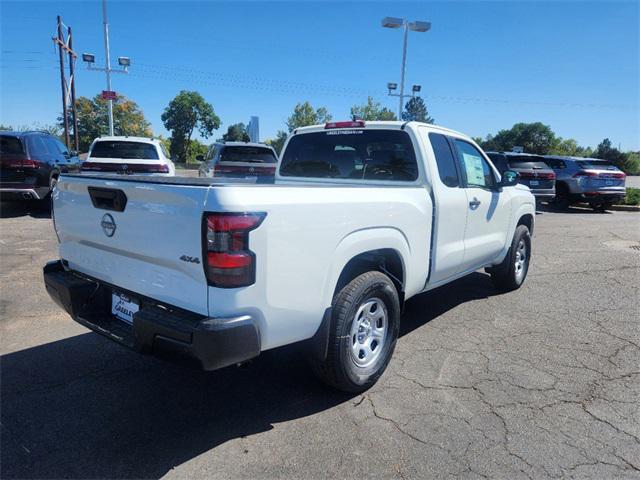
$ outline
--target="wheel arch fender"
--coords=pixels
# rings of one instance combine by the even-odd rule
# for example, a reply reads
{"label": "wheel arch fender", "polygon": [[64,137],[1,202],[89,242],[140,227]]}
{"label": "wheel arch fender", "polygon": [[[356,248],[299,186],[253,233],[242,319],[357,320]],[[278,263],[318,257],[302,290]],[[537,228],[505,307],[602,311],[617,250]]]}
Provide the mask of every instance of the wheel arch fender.
{"label": "wheel arch fender", "polygon": [[323,303],[326,307],[321,323],[314,336],[310,339],[312,356],[320,361],[326,357],[331,321],[331,307],[339,282],[349,282],[359,274],[357,269],[352,274],[344,278],[343,273],[356,260],[370,256],[372,260],[380,257],[382,261],[391,259],[395,260],[387,272],[379,268],[374,268],[388,275],[396,286],[400,298],[401,306],[403,301],[403,287],[406,280],[406,270],[411,254],[410,245],[405,235],[398,229],[391,227],[376,227],[354,231],[342,238],[335,249],[332,262],[327,271],[325,284],[322,293]]}

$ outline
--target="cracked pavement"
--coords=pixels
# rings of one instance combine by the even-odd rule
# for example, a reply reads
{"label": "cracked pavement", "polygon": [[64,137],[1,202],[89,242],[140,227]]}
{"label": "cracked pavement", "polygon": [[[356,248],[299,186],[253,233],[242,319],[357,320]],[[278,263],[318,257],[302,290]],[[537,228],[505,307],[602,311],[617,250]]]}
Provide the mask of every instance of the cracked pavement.
{"label": "cracked pavement", "polygon": [[41,266],[56,255],[56,238],[46,212],[30,213],[15,205],[1,204],[0,235],[2,285],[0,307],[2,478],[327,478],[547,478],[640,479],[640,251],[629,248],[640,243],[640,214],[621,212],[598,214],[576,208],[567,213],[544,212],[537,215],[532,266],[526,283],[519,291],[498,296],[485,273],[479,273],[408,301],[394,358],[380,382],[364,395],[354,396],[329,391],[316,382],[301,359],[302,346],[269,351],[248,365],[204,374],[131,353],[74,323],[50,301],[42,285]]}

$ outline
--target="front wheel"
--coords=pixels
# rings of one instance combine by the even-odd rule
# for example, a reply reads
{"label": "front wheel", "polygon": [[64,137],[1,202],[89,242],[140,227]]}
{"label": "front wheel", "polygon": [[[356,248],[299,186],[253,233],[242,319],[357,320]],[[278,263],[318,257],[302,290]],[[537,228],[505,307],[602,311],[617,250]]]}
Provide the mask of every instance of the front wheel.
{"label": "front wheel", "polygon": [[500,290],[506,292],[516,290],[523,284],[528,272],[529,264],[531,256],[531,238],[529,230],[525,225],[518,225],[515,231],[511,246],[503,262],[499,265],[489,269],[493,283]]}
{"label": "front wheel", "polygon": [[357,277],[339,291],[333,301],[331,327],[327,357],[324,361],[315,361],[311,364],[317,376],[328,385],[339,390],[355,393],[363,392],[372,386],[384,372],[392,356],[398,335],[400,319],[400,307],[398,293],[392,281],[385,275],[376,271],[370,271]]}

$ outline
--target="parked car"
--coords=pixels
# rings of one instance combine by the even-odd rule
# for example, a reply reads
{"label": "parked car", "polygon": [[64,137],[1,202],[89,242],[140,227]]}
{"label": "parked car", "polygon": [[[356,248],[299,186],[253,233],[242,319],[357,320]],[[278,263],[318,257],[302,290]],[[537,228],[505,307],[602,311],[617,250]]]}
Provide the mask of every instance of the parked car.
{"label": "parked car", "polygon": [[258,177],[265,179],[274,178],[278,158],[273,148],[261,143],[236,142],[214,143],[209,149],[206,155],[197,159],[202,162],[199,169],[199,177],[222,177],[235,178]]}
{"label": "parked car", "polygon": [[54,187],[61,173],[73,172],[78,170],[79,160],[75,152],[71,152],[59,139],[45,132],[33,131],[20,132],[8,131],[0,131],[0,194],[3,199],[12,200],[20,199],[29,200],[41,200],[47,198]]}
{"label": "parked car", "polygon": [[545,162],[555,171],[557,179],[556,184],[556,197],[552,205],[563,210],[574,203],[581,202],[587,203],[594,209],[598,211],[604,211],[617,201],[621,200],[626,194],[625,184],[626,174],[612,164],[604,160],[578,157],[554,156],[545,156]]}
{"label": "parked car", "polygon": [[519,182],[528,186],[535,197],[537,201],[548,201],[554,198],[556,193],[555,182],[556,184],[556,175],[552,169],[545,163],[544,157],[530,154],[510,152],[487,152],[487,154],[499,171],[514,170],[519,174]]}
{"label": "parked car", "polygon": [[466,135],[424,123],[347,121],[296,129],[285,145],[274,185],[236,184],[224,179],[178,178],[62,176],[53,203],[60,259],[44,266],[44,282],[51,297],[80,324],[136,351],[163,355],[167,352],[194,359],[206,371],[244,362],[269,349],[304,340],[315,373],[331,386],[350,392],[361,392],[375,383],[389,363],[398,337],[401,311],[405,300],[485,267],[499,290],[519,289],[528,274],[536,202],[528,187],[516,184],[517,173],[508,170],[501,176],[479,147]]}
{"label": "parked car", "polygon": [[95,139],[89,150],[87,158],[81,165],[82,172],[94,173],[96,172],[125,174],[175,176],[175,167],[163,145],[159,140],[150,138],[127,136],[106,136]]}

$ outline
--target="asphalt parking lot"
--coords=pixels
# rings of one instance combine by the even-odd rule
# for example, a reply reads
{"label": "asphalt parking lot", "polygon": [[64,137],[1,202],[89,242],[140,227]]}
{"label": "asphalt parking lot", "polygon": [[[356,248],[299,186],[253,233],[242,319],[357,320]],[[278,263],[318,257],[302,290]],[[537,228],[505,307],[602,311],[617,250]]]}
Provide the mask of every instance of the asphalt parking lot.
{"label": "asphalt parking lot", "polygon": [[272,350],[246,366],[204,374],[133,354],[74,323],[49,300],[41,280],[41,265],[56,257],[56,238],[46,211],[30,211],[14,204],[0,205],[1,286],[0,313],[1,356],[2,478],[156,478],[160,477],[235,478],[598,478],[640,478],[640,297],[640,214],[623,212],[599,214],[577,208],[565,213],[545,212],[537,215],[533,262],[526,285],[517,292],[497,296],[486,274],[479,273],[409,301],[404,315],[401,336],[392,363],[380,382],[364,395],[350,396],[326,390],[310,376],[297,348]]}

